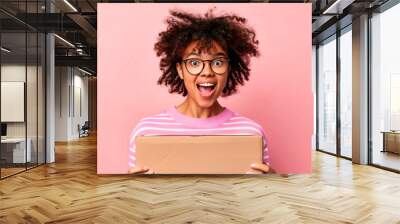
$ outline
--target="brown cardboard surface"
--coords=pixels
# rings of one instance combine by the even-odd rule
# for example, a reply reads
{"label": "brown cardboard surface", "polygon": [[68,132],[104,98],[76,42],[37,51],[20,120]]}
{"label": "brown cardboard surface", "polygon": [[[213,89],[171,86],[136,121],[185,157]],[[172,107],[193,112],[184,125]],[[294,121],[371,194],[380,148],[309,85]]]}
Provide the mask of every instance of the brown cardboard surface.
{"label": "brown cardboard surface", "polygon": [[136,162],[138,166],[145,166],[151,169],[157,174],[243,174],[250,170],[250,165],[255,162],[262,163],[263,151],[263,141],[261,136],[252,136],[247,136],[140,136],[136,138]]}

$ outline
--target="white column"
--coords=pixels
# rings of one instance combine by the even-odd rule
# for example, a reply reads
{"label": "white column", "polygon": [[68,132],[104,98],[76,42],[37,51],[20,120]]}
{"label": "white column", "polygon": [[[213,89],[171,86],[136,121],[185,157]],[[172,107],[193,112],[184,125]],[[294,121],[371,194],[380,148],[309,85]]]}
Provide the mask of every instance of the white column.
{"label": "white column", "polygon": [[46,37],[46,59],[47,63],[46,72],[46,86],[47,84],[46,101],[47,105],[46,112],[47,117],[46,118],[46,163],[51,163],[55,161],[55,148],[54,144],[55,126],[55,55],[54,51],[55,46],[54,39],[54,35],[50,33]]}
{"label": "white column", "polygon": [[[46,163],[51,163],[55,162],[55,147],[54,143],[55,127],[55,45],[54,34],[50,33],[46,35]],[[46,12],[54,12],[54,6],[50,1],[46,1]]]}
{"label": "white column", "polygon": [[357,18],[353,19],[352,30],[352,53],[353,51],[352,60],[353,64],[352,69],[353,76],[352,83],[352,93],[353,97],[352,104],[352,162],[359,164],[368,164],[368,15],[364,14]]}

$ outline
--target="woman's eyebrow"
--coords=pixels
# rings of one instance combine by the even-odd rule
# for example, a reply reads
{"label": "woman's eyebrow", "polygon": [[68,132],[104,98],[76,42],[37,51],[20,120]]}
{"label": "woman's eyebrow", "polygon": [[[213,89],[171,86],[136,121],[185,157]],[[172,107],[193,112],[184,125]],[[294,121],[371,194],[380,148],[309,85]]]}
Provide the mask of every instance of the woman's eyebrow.
{"label": "woman's eyebrow", "polygon": [[218,52],[218,53],[212,55],[215,56],[225,56],[226,58],[226,54],[222,52]]}
{"label": "woman's eyebrow", "polygon": [[186,55],[185,59],[186,58],[193,55],[194,56],[199,56],[201,55],[196,52],[193,52],[191,53],[187,55]]}
{"label": "woman's eyebrow", "polygon": [[[226,57],[228,56],[223,52],[219,52],[212,55],[215,57],[223,56]],[[196,56],[200,57],[200,54],[196,52],[193,52],[189,54],[185,57],[183,58],[187,58],[191,56]]]}

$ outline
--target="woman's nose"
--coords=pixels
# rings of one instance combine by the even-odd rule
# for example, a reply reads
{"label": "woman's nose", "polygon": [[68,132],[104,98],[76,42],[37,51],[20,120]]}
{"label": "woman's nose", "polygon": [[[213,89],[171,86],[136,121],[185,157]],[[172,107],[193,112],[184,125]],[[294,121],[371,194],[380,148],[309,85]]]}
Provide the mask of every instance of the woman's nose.
{"label": "woman's nose", "polygon": [[205,62],[203,70],[200,75],[208,76],[209,75],[214,75],[214,73],[211,67],[211,63],[207,61],[208,62]]}

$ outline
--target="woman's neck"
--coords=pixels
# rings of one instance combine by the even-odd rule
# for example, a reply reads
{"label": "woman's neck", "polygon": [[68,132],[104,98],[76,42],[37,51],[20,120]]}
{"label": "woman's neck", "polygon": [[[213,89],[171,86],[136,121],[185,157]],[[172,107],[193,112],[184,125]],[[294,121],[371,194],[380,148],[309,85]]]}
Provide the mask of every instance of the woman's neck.
{"label": "woman's neck", "polygon": [[189,116],[195,118],[208,118],[217,115],[223,111],[225,109],[216,101],[211,107],[205,108],[201,107],[188,97],[187,97],[184,102],[183,102],[179,105],[176,107],[177,111],[187,116]]}

